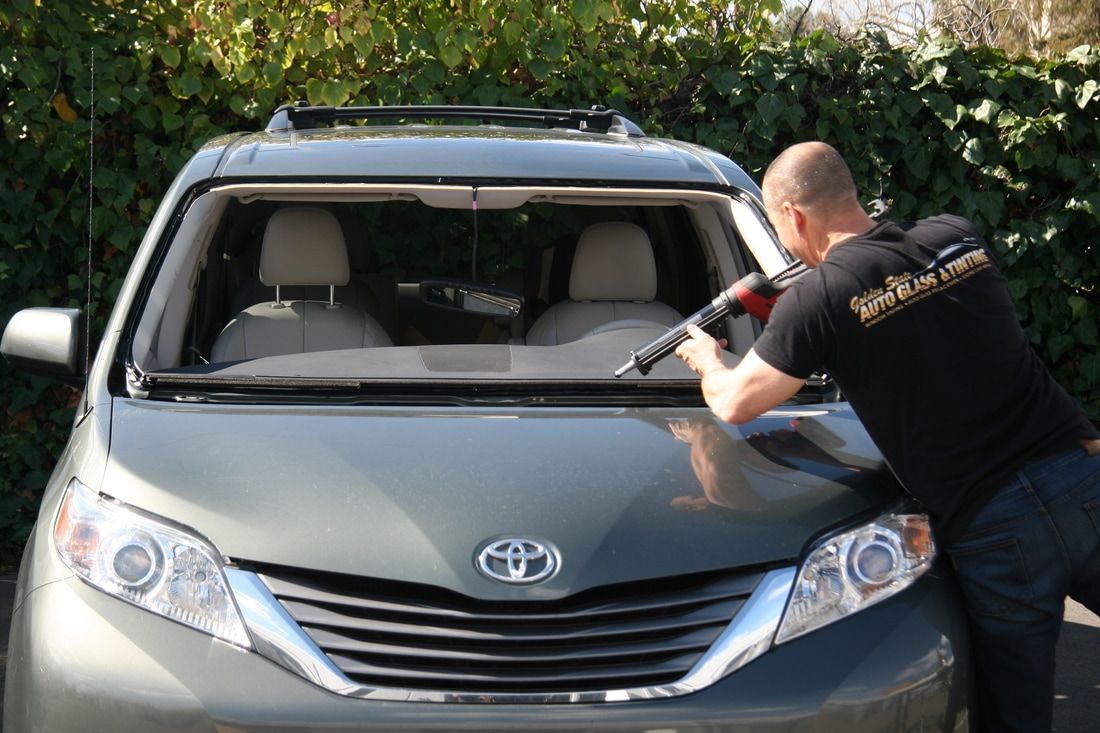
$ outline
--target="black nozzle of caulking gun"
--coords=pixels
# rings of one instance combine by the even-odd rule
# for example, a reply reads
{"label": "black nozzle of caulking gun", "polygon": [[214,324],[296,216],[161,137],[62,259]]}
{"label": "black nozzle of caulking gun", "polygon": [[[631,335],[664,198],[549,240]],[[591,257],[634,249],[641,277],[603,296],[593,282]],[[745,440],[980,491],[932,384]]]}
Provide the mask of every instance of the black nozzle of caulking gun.
{"label": "black nozzle of caulking gun", "polygon": [[759,273],[751,273],[737,281],[698,311],[672,327],[658,338],[630,352],[630,360],[614,372],[615,378],[620,378],[636,368],[643,376],[649,373],[653,365],[675,351],[678,346],[691,337],[686,327],[693,325],[703,329],[727,317],[738,317],[747,313],[766,323],[772,308],[781,293],[809,270],[799,261],[770,279]]}

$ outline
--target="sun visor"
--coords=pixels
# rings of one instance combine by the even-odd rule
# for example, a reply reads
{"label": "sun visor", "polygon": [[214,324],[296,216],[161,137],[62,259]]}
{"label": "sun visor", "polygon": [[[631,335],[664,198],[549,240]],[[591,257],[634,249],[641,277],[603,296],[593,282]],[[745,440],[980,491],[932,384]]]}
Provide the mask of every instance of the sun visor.
{"label": "sun visor", "polygon": [[473,188],[468,186],[436,186],[389,184],[309,184],[305,183],[285,184],[233,184],[217,187],[211,190],[221,195],[232,196],[247,204],[256,201],[319,202],[365,202],[372,203],[403,200],[408,201],[418,200],[431,208],[452,209],[471,209],[473,202]]}

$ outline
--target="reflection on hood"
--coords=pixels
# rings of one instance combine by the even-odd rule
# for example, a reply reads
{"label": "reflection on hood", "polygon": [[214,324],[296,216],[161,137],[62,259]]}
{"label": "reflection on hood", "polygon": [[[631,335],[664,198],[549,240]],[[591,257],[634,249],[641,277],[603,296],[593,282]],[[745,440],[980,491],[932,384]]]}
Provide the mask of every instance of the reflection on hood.
{"label": "reflection on hood", "polygon": [[690,445],[691,466],[703,490],[703,496],[682,496],[672,499],[673,507],[691,511],[702,511],[712,505],[744,512],[762,511],[774,499],[760,495],[756,489],[759,483],[746,475],[746,471],[778,478],[785,474],[808,474],[853,487],[860,472],[881,467],[881,462],[872,458],[877,452],[857,421],[827,414],[819,416],[798,416],[791,419],[786,427],[752,432],[750,422],[746,430],[723,423],[712,416],[667,422],[668,428],[677,439]]}

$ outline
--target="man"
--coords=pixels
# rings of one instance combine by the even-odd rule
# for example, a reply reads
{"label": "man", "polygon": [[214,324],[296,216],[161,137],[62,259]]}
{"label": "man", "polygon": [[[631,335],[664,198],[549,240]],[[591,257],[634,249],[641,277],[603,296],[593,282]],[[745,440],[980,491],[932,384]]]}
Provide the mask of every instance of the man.
{"label": "man", "polygon": [[1005,283],[974,227],[962,218],[944,215],[923,220],[908,229],[870,219],[859,205],[850,173],[839,153],[824,143],[811,141],[785,150],[766,171],[763,187],[764,205],[783,245],[813,270],[790,288],[776,305],[765,331],[735,369],[725,369],[719,357],[720,344],[697,328],[676,353],[702,377],[703,396],[716,415],[731,423],[744,423],[791,397],[811,373],[823,368],[832,376],[903,485],[932,515],[941,547],[955,565],[970,616],[977,663],[979,709],[984,726],[991,731],[1050,731],[1053,705],[1054,652],[1067,593],[1100,614],[1100,434],[1040,362],[1019,325]]}

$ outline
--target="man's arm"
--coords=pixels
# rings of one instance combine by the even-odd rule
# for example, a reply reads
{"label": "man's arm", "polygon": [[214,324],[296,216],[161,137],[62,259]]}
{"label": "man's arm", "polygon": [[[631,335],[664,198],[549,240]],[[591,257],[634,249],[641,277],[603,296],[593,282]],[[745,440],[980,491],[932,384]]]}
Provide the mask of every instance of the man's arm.
{"label": "man's arm", "polygon": [[716,416],[728,423],[741,424],[749,421],[793,396],[803,385],[805,380],[790,376],[767,364],[751,349],[734,369],[725,368],[720,356],[721,345],[697,327],[689,325],[688,330],[692,337],[677,348],[676,354],[702,377],[701,384],[704,399]]}

